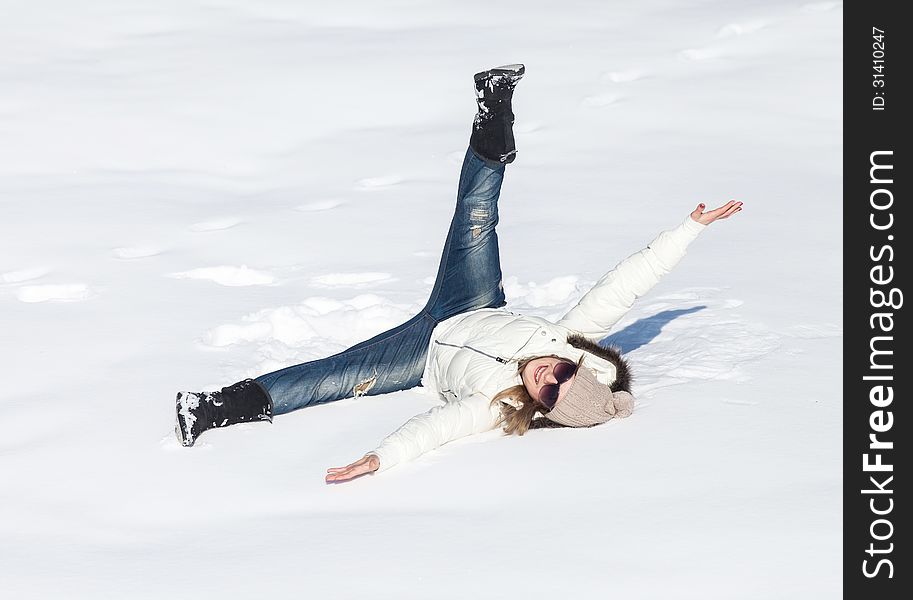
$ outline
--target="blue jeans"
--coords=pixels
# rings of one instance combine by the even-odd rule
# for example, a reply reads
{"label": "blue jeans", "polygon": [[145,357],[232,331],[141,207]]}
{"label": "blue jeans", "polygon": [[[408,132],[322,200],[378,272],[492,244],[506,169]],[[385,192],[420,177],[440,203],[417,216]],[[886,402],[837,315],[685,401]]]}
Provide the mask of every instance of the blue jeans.
{"label": "blue jeans", "polygon": [[498,220],[498,204],[505,166],[481,158],[469,149],[465,155],[460,177],[456,208],[444,247],[435,283],[429,300],[421,312],[405,323],[332,356],[285,368],[256,378],[269,392],[274,404],[274,414],[284,414],[304,407],[354,396],[384,394],[420,385],[432,330],[440,321],[470,310],[505,306],[506,302],[503,290],[496,227]]}

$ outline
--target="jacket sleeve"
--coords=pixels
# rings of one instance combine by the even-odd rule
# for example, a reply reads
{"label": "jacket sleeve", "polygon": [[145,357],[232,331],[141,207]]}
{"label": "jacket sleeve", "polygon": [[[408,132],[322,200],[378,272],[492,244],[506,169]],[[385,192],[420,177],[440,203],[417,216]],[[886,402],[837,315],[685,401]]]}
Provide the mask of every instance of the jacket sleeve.
{"label": "jacket sleeve", "polygon": [[688,245],[707,227],[691,219],[689,215],[682,224],[672,230],[664,231],[644,249],[623,260],[612,270],[603,276],[558,323],[591,338],[600,339],[608,335],[610,329],[631,307],[636,299],[648,291],[682,259]]}
{"label": "jacket sleeve", "polygon": [[492,430],[496,425],[499,414],[497,407],[491,407],[491,400],[483,394],[477,393],[466,399],[447,403],[433,408],[412,418],[396,431],[385,438],[377,448],[369,453],[377,455],[380,460],[380,472],[398,464],[415,458],[448,442],[472,434]]}

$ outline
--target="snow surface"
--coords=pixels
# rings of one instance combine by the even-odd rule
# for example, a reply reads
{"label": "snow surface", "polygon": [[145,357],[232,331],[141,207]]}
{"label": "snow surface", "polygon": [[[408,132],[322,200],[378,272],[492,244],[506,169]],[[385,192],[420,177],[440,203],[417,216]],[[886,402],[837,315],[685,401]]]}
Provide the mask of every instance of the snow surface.
{"label": "snow surface", "polygon": [[[839,595],[841,536],[841,2],[695,0],[626,2],[304,2],[288,0],[4,1],[0,38],[0,310],[3,387],[0,407],[0,593],[5,598],[689,598],[833,598]],[[588,430],[548,430],[508,439],[495,432],[458,441],[405,466],[342,485],[325,485],[324,469],[354,461],[407,419],[437,402],[420,389],[316,407],[261,423],[208,432],[193,449],[180,448],[172,433],[176,391],[212,389],[273,369],[335,352],[410,317],[426,300],[453,206],[458,170],[475,109],[472,73],[512,61],[528,66],[515,100],[519,157],[505,177],[499,232],[510,308],[548,317],[559,317],[609,268],[703,202],[713,206],[737,197],[746,210],[706,231],[681,264],[618,325],[612,339],[630,353],[639,404],[633,418]]]}

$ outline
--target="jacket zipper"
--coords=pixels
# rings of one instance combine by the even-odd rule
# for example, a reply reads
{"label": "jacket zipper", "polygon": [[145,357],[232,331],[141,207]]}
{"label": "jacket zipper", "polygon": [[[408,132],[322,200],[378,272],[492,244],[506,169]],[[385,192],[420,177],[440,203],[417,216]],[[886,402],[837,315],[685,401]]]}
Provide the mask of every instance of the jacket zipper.
{"label": "jacket zipper", "polygon": [[441,345],[460,349],[461,348],[468,349],[493,359],[502,364],[507,364],[509,360],[483,352],[470,346],[450,344],[435,340],[435,343]]}

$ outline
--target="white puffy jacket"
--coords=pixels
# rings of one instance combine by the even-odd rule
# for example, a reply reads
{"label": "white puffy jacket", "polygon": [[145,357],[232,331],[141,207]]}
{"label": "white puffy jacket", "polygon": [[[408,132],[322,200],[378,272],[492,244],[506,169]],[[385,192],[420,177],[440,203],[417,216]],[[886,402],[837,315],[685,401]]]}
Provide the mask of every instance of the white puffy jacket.
{"label": "white puffy jacket", "polygon": [[[460,437],[493,429],[497,424],[499,409],[490,405],[492,398],[500,391],[521,383],[517,361],[530,357],[556,355],[576,362],[584,351],[567,344],[568,335],[578,333],[595,340],[605,338],[612,326],[629,310],[636,298],[642,296],[681,260],[689,243],[706,227],[689,218],[676,228],[663,232],[644,249],[625,259],[598,281],[565,316],[554,324],[540,317],[519,315],[504,309],[482,309],[462,313],[439,323],[432,333],[422,383],[425,388],[439,395],[444,403],[414,417],[389,436],[372,453],[380,458],[380,470],[384,470]],[[585,365],[595,371],[598,380],[609,386],[615,379],[615,366],[610,362],[588,353]]]}

